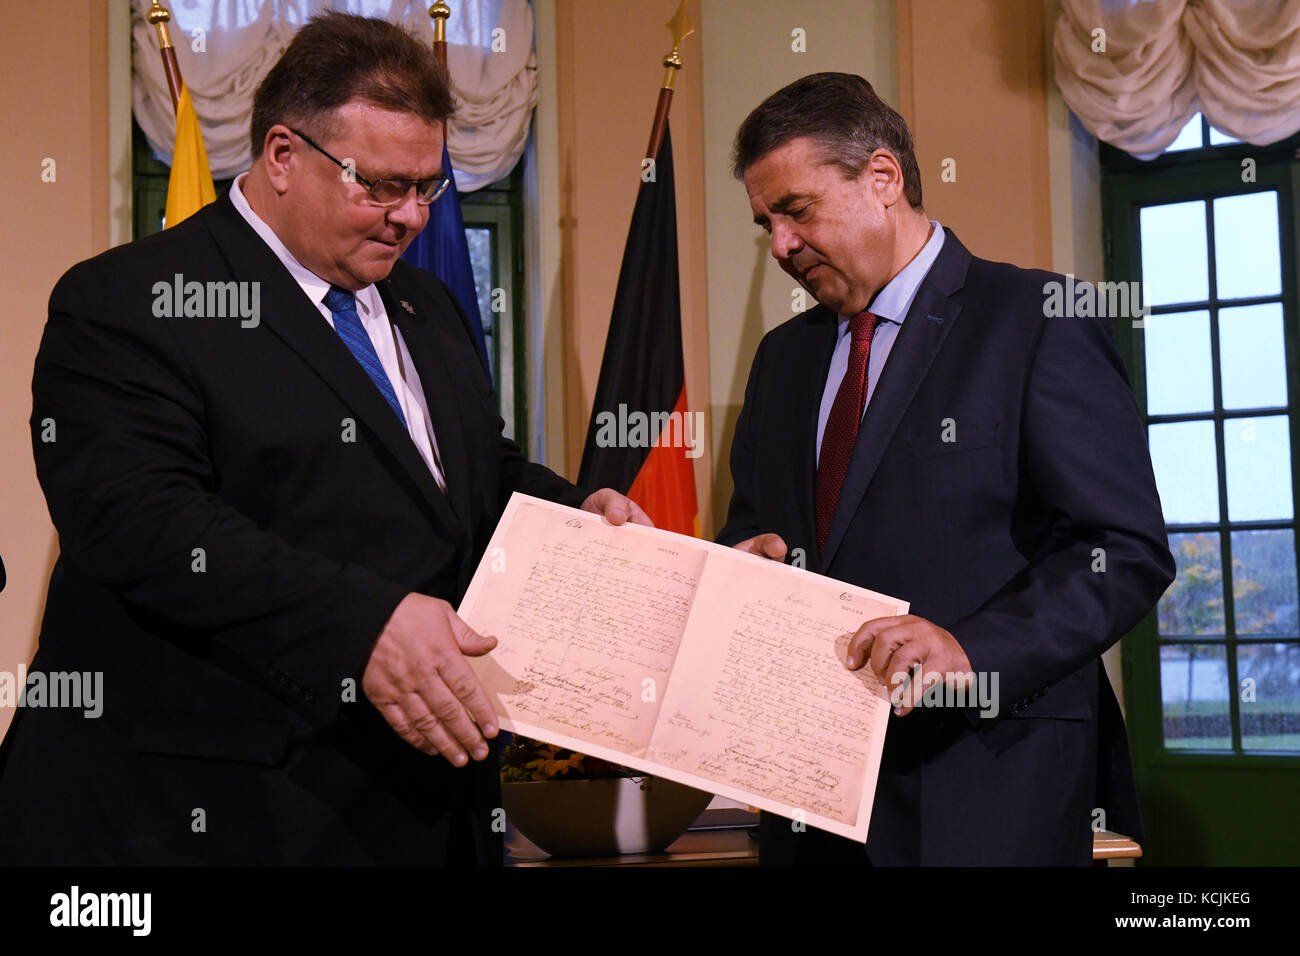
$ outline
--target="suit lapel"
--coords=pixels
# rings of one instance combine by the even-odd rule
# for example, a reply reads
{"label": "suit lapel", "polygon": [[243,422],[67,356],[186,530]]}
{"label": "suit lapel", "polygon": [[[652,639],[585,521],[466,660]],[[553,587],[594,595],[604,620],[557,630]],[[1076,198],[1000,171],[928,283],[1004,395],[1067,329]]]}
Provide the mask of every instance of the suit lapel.
{"label": "suit lapel", "polygon": [[815,514],[816,450],[817,428],[823,389],[798,387],[799,383],[818,382],[825,383],[837,340],[838,316],[826,306],[818,306],[809,320],[811,333],[805,338],[807,349],[795,367],[795,386],[790,391],[797,398],[793,412],[795,424],[796,458],[795,491],[800,504],[801,540],[815,543],[817,539]]}
{"label": "suit lapel", "polygon": [[412,481],[420,496],[444,526],[451,530],[459,527],[450,507],[404,426],[366,372],[277,258],[234,207],[228,195],[222,195],[209,219],[209,228],[238,278],[261,282],[261,322],[296,352],[374,435]]}
{"label": "suit lapel", "polygon": [[379,282],[377,286],[389,316],[400,332],[420,378],[453,510],[458,515],[467,517],[471,514],[470,475],[469,464],[464,453],[466,445],[451,372],[443,349],[438,348],[431,318],[396,291],[391,278]]}
{"label": "suit lapel", "polygon": [[860,427],[827,538],[827,545],[820,567],[828,568],[903,416],[926,376],[941,346],[958,318],[962,307],[949,296],[962,287],[971,256],[950,231],[946,231],[945,241],[938,256],[920,286],[891,351]]}

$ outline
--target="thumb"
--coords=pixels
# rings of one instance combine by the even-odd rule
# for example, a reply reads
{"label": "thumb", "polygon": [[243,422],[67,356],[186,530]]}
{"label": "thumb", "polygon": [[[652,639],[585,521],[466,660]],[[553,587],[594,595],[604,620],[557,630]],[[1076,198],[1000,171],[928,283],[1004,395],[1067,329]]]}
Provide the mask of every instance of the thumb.
{"label": "thumb", "polygon": [[763,556],[776,560],[783,561],[787,553],[788,549],[782,538],[774,533],[768,533],[760,536],[756,543]]}
{"label": "thumb", "polygon": [[462,654],[473,657],[482,656],[488,653],[497,646],[497,639],[493,637],[480,635],[471,628],[454,612],[448,611],[448,621],[453,635]]}

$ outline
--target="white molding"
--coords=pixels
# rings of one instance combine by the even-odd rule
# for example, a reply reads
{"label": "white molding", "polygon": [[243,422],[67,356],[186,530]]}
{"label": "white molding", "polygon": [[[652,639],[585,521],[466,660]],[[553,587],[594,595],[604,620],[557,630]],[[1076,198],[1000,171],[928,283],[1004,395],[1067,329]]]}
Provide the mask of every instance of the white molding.
{"label": "white molding", "polygon": [[108,204],[109,244],[115,246],[131,241],[133,230],[132,123],[131,0],[108,0],[108,113],[107,132],[108,192],[106,199]]}

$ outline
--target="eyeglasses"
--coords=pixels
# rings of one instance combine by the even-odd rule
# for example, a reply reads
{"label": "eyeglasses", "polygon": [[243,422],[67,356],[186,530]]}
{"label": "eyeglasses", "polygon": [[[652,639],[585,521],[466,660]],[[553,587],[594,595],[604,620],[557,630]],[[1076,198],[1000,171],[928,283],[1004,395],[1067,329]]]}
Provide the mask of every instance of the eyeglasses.
{"label": "eyeglasses", "polygon": [[370,180],[360,175],[352,165],[342,162],[317,144],[306,135],[295,129],[290,130],[345,171],[351,178],[365,186],[369,192],[368,204],[383,207],[391,207],[403,201],[413,185],[418,205],[429,205],[439,198],[447,189],[451,181],[446,175],[424,180],[392,180],[386,179]]}

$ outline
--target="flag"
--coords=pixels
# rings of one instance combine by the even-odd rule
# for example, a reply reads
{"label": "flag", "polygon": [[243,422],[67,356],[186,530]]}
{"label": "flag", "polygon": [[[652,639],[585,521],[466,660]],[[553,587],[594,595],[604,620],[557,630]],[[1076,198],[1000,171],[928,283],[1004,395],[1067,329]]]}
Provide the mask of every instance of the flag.
{"label": "flag", "polygon": [[667,129],[653,168],[655,178],[642,182],[629,229],[578,482],[585,487],[611,487],[626,494],[643,507],[658,528],[699,536],[693,462],[686,444],[704,442],[703,429],[693,426],[686,395],[681,325],[673,164],[670,136]]}
{"label": "flag", "polygon": [[214,200],[216,196],[203,138],[187,87],[182,83],[180,99],[176,109],[176,135],[165,210],[165,226],[172,227]]}
{"label": "flag", "polygon": [[462,214],[453,170],[448,150],[444,141],[442,169],[451,182],[444,194],[429,207],[429,222],[409,245],[402,258],[408,262],[435,274],[448,286],[470,319],[480,353],[487,366],[487,350]]}

